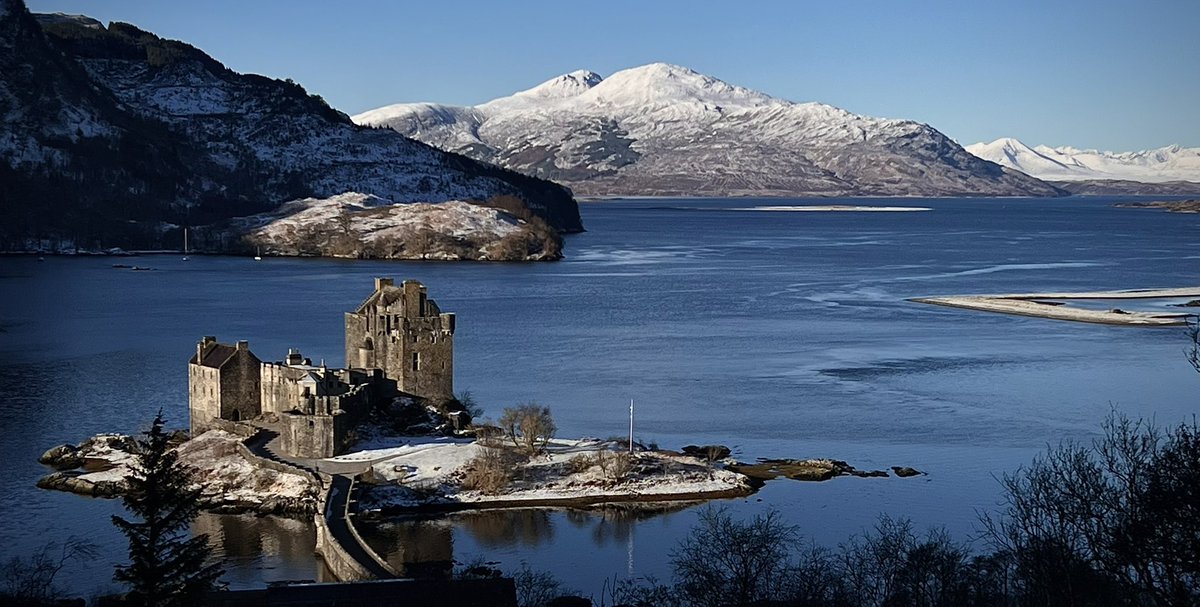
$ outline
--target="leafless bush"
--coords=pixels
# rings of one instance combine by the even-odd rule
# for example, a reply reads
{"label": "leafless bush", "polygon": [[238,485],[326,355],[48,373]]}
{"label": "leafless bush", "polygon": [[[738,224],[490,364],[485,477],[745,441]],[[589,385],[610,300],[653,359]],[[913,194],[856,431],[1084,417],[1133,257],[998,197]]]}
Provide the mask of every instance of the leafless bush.
{"label": "leafless bush", "polygon": [[575,474],[585,472],[597,464],[596,456],[587,454],[580,454],[570,458],[567,462],[567,468],[570,473]]}
{"label": "leafless bush", "polygon": [[501,428],[516,447],[531,455],[536,453],[555,435],[556,427],[548,407],[541,407],[534,403],[527,403],[514,408],[505,408],[498,423]]}
{"label": "leafless bush", "polygon": [[468,462],[462,485],[465,489],[476,490],[488,495],[495,495],[500,493],[508,487],[512,480],[515,464],[514,460],[503,448],[482,446],[480,452]]}
{"label": "leafless bush", "polygon": [[620,483],[625,480],[633,469],[634,459],[629,453],[624,451],[614,452],[607,449],[602,449],[596,452],[596,464],[600,467],[605,479]]}
{"label": "leafless bush", "polygon": [[521,567],[512,575],[516,589],[518,607],[544,607],[564,593],[560,583],[548,572],[532,570],[527,564],[522,563]]}

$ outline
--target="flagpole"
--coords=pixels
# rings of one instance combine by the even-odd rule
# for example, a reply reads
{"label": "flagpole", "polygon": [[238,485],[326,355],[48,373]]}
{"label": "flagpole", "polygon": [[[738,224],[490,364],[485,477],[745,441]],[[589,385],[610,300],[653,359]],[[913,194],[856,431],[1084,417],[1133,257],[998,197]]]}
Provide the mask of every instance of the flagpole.
{"label": "flagpole", "polygon": [[630,403],[630,418],[629,441],[629,453],[632,454],[633,452],[634,438],[634,400],[635,399],[631,398]]}

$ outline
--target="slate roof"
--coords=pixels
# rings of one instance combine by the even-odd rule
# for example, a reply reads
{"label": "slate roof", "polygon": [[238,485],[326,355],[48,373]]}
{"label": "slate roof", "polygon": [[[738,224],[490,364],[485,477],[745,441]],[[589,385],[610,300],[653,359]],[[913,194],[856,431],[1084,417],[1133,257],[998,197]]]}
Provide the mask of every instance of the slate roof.
{"label": "slate roof", "polygon": [[[207,349],[203,359],[198,364],[213,368],[219,368],[226,362],[235,355],[237,350],[235,346],[221,344],[217,344]],[[190,361],[193,364],[197,364],[197,356],[193,356]]]}

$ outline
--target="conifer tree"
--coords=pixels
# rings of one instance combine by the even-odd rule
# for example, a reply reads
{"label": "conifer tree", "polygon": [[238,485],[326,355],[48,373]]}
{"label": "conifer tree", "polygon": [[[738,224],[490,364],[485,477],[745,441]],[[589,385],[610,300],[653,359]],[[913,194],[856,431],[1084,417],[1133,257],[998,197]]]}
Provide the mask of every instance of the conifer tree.
{"label": "conifer tree", "polygon": [[114,580],[130,585],[129,602],[150,607],[166,607],[199,603],[207,591],[212,590],[222,571],[219,565],[209,563],[210,551],[207,534],[188,538],[188,528],[199,512],[199,489],[191,487],[192,469],[179,462],[169,443],[170,436],[163,430],[164,421],[161,409],[143,439],[138,440],[137,460],[132,474],[125,477],[130,489],[123,498],[125,507],[137,521],[113,515],[113,523],[129,540],[130,564],[117,567]]}

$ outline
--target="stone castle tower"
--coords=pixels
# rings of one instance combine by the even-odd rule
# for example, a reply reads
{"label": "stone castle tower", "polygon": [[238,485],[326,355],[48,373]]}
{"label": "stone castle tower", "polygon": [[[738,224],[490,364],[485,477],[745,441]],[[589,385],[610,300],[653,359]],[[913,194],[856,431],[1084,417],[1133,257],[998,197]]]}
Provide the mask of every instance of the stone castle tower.
{"label": "stone castle tower", "polygon": [[455,329],[455,314],[441,312],[434,300],[428,298],[426,287],[416,281],[404,281],[398,288],[390,278],[376,278],[374,292],[354,311],[345,315],[346,367],[363,369],[380,369],[385,376],[395,381],[400,391],[434,401],[442,401],[453,397],[453,336]]}

